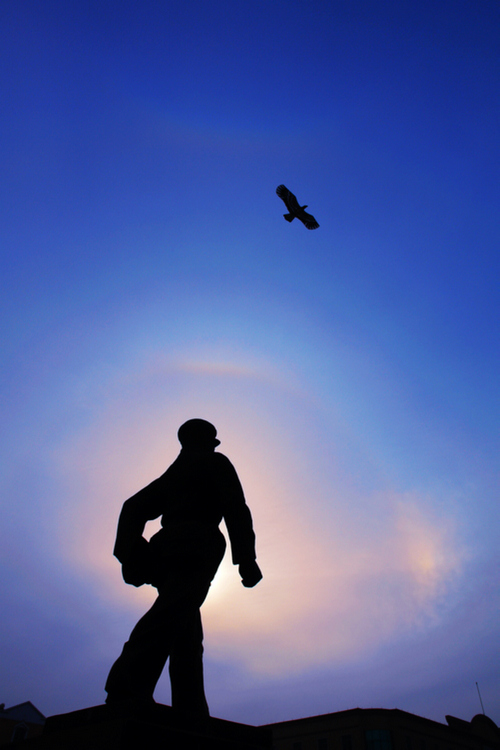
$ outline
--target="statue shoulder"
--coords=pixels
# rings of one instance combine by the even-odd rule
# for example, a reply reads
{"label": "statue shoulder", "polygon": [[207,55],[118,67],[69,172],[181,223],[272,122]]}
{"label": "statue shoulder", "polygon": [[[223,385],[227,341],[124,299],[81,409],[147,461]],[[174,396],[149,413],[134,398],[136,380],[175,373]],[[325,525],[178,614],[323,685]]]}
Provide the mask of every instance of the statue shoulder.
{"label": "statue shoulder", "polygon": [[214,463],[219,466],[224,467],[222,466],[234,468],[231,462],[228,457],[223,454],[219,452],[214,452],[212,455]]}

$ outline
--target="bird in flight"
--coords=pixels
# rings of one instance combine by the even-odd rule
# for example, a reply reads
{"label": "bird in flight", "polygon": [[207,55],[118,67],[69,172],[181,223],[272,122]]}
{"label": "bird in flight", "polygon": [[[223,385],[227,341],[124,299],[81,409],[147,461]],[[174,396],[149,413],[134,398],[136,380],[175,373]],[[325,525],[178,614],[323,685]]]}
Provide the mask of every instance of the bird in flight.
{"label": "bird in flight", "polygon": [[298,218],[309,230],[315,229],[319,227],[319,225],[313,216],[304,210],[308,205],[300,206],[295,195],[288,190],[284,185],[279,185],[276,190],[277,195],[283,200],[289,212],[283,216],[288,222],[292,222],[294,218]]}

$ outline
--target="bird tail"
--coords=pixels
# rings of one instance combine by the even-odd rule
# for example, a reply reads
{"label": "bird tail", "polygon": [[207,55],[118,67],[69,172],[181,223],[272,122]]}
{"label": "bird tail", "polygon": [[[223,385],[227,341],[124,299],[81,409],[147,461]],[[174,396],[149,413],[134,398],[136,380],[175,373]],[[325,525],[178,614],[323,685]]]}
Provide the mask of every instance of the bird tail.
{"label": "bird tail", "polygon": [[288,222],[292,222],[295,217],[293,214],[289,213],[285,214],[284,213],[284,217]]}

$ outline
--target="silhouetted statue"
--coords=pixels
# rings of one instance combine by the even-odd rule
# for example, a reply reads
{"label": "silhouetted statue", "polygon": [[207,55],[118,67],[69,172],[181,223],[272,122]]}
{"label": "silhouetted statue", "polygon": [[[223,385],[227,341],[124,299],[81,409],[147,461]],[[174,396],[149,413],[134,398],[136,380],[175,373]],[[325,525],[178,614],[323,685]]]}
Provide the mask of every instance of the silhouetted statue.
{"label": "silhouetted statue", "polygon": [[319,225],[315,218],[304,210],[308,205],[300,206],[296,197],[291,191],[287,189],[285,185],[279,185],[276,190],[277,195],[283,200],[289,212],[283,216],[288,222],[292,222],[294,218],[298,218],[309,230],[317,229]]}
{"label": "silhouetted statue", "polygon": [[[137,587],[149,582],[158,589],[158,597],[151,608],[138,622],[124,646],[122,653],[111,669],[106,683],[107,703],[136,699],[152,701],[156,685],[168,658],[172,693],[172,707],[180,711],[208,715],[208,708],[204,692],[202,655],[203,630],[199,611],[225,552],[226,542],[218,527],[223,517],[229,534],[233,564],[238,564],[243,586],[253,587],[261,580],[262,574],[256,562],[255,539],[250,511],[245,502],[243,491],[234,467],[224,455],[213,451],[220,444],[215,427],[205,420],[191,419],[179,428],[178,437],[182,447],[180,454],[164,474],[125,502],[119,518],[114,554],[122,564],[122,574],[125,581]],[[162,528],[148,543],[142,535],[146,522],[160,517]]]}

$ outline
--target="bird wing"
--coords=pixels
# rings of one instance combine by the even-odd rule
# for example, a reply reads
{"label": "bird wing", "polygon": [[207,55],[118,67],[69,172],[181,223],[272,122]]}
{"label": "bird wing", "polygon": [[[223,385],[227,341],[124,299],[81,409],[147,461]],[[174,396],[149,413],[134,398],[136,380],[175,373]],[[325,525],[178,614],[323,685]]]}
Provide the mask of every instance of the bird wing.
{"label": "bird wing", "polygon": [[297,218],[305,225],[307,229],[311,230],[320,227],[314,216],[299,208],[299,212],[297,214]]}
{"label": "bird wing", "polygon": [[277,195],[282,199],[285,204],[287,208],[292,214],[297,215],[300,211],[300,207],[297,200],[296,196],[283,185],[279,185],[276,190]]}

